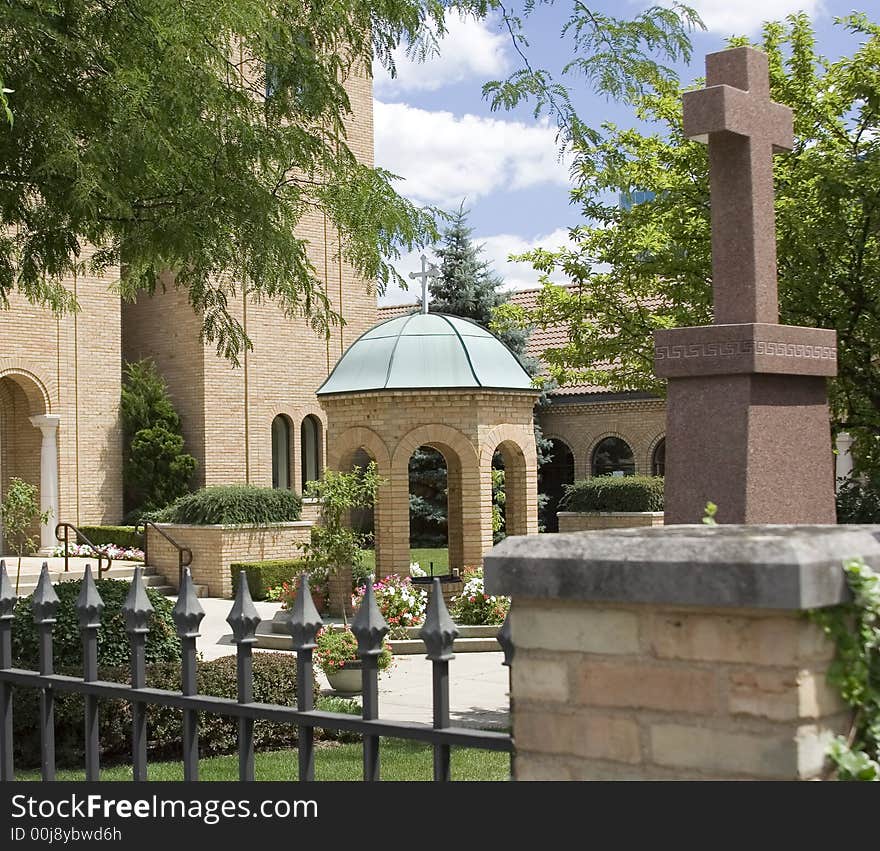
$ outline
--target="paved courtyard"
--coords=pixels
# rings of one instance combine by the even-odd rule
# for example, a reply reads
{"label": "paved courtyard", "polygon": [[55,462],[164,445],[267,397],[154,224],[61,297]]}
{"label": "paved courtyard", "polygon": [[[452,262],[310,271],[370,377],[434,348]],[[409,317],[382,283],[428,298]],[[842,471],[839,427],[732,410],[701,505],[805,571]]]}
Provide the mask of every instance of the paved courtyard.
{"label": "paved courtyard", "polygon": [[[502,665],[503,654],[499,652],[459,653],[450,664],[450,712],[453,723],[464,726],[484,728],[509,726],[508,669]],[[390,720],[432,722],[432,699],[431,664],[420,654],[395,657],[393,667],[380,678],[380,716]],[[207,614],[202,622],[198,648],[206,660],[235,653],[231,631],[225,620],[232,605],[231,601],[217,598],[201,598],[200,602]],[[266,627],[280,607],[279,603],[257,602],[256,607]],[[323,675],[318,673],[320,683],[329,691],[329,687]]]}

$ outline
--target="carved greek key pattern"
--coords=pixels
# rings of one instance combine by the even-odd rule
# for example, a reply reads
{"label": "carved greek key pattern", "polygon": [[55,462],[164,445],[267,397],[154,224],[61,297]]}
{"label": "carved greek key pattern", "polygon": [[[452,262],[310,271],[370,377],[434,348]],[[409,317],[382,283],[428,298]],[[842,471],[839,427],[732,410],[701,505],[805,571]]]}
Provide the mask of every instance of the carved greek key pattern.
{"label": "carved greek key pattern", "polygon": [[803,359],[835,360],[837,356],[837,347],[760,340],[742,340],[723,342],[709,342],[683,345],[655,346],[655,360],[703,358],[726,358],[754,354]]}

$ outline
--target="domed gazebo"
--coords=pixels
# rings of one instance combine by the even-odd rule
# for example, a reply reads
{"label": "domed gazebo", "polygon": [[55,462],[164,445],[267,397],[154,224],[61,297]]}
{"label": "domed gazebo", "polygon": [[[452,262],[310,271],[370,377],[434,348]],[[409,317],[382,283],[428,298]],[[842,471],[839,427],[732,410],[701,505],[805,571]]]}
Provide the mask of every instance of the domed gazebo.
{"label": "domed gazebo", "polygon": [[478,565],[493,542],[491,466],[494,453],[499,450],[504,460],[506,532],[513,535],[537,534],[537,464],[532,412],[538,393],[515,355],[496,337],[473,322],[444,314],[416,312],[379,323],[360,337],[345,352],[316,394],[327,415],[327,464],[333,470],[349,470],[362,449],[376,462],[379,474],[387,481],[378,493],[374,511],[377,575],[409,572],[409,460],[414,451],[424,445],[442,453],[447,466],[449,568]]}

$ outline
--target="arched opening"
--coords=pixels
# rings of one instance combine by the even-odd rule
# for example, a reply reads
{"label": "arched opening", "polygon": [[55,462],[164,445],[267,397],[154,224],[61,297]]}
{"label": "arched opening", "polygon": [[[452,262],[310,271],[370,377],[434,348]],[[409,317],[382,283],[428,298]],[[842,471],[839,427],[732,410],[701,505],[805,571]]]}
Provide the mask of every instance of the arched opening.
{"label": "arched opening", "polygon": [[560,500],[564,494],[564,486],[574,482],[574,455],[569,446],[560,439],[550,439],[551,446],[548,460],[538,470],[538,480],[539,500],[539,522],[545,532],[559,532],[559,527],[557,513]]}
{"label": "arched opening", "polygon": [[[50,510],[49,522],[41,528],[36,524],[26,532],[26,536],[40,541],[40,546],[45,549],[54,545],[54,527],[62,519],[59,515],[59,496],[57,442],[58,416],[48,415],[45,391],[27,374],[10,373],[0,378],[0,500],[6,498],[10,481],[16,477],[37,488],[40,511]],[[6,532],[0,519],[0,543],[5,551],[17,542],[6,540]]]}
{"label": "arched opening", "polygon": [[291,432],[289,420],[283,415],[278,415],[272,420],[271,433],[272,479],[272,487],[278,489],[289,489],[291,485]]}
{"label": "arched opening", "polygon": [[657,442],[652,453],[651,466],[652,475],[661,477],[665,475],[665,436]]}
{"label": "arched opening", "polygon": [[[454,567],[461,567],[462,558],[458,544],[453,548],[457,551],[454,556],[450,556],[450,538],[461,537],[457,516],[450,517],[449,490],[450,480],[447,456],[453,457],[448,448],[446,453],[430,445],[423,445],[413,452],[409,460],[409,541],[411,561],[418,562],[424,571],[435,574],[446,574],[454,561]],[[457,476],[453,476],[452,487],[460,486]]]}
{"label": "arched opening", "polygon": [[321,423],[319,419],[313,415],[306,415],[301,424],[301,488],[304,493],[308,483],[320,479],[322,472],[322,457],[321,448],[322,444]]}
{"label": "arched opening", "polygon": [[635,475],[635,461],[632,449],[623,439],[616,437],[606,437],[597,444],[592,453],[591,470],[593,476],[628,476]]}
{"label": "arched opening", "polygon": [[508,535],[528,535],[528,493],[527,468],[525,456],[520,446],[510,440],[506,440],[497,446],[492,459],[493,532],[493,540],[497,542]]}

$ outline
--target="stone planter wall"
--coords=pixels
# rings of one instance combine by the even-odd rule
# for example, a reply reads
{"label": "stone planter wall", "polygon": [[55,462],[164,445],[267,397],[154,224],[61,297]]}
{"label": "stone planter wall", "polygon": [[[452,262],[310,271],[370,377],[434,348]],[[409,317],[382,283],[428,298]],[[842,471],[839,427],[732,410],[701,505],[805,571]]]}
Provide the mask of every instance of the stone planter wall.
{"label": "stone planter wall", "polygon": [[[301,545],[309,540],[313,523],[309,521],[297,521],[263,526],[202,526],[178,524],[158,524],[179,544],[190,548],[193,553],[191,569],[194,583],[207,586],[209,596],[232,598],[231,563],[297,557],[302,553]],[[148,527],[148,549],[150,566],[157,568],[170,585],[178,586],[178,552],[153,529]]]}
{"label": "stone planter wall", "polygon": [[622,528],[663,526],[664,522],[664,512],[561,512],[557,513],[560,533],[582,531]]}
{"label": "stone planter wall", "polygon": [[303,499],[301,513],[301,520],[310,521],[316,524],[320,521],[320,502],[316,499]]}

